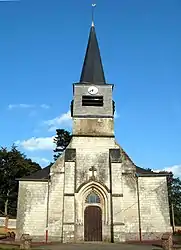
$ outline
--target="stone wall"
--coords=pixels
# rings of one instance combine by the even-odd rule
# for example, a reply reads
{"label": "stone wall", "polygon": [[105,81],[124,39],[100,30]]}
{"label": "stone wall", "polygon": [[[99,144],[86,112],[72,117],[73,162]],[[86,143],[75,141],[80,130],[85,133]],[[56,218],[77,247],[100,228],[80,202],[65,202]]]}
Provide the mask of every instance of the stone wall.
{"label": "stone wall", "polygon": [[86,118],[88,119],[82,118],[74,118],[73,121],[73,135],[85,136],[99,136],[100,134],[101,138],[103,136],[114,136],[114,123],[113,118],[97,118],[99,119],[91,118]]}
{"label": "stone wall", "polygon": [[50,190],[49,209],[49,218],[48,222],[49,236],[49,240],[52,241],[62,241],[63,237],[63,230],[62,232],[63,224],[63,215],[64,211],[63,210],[64,198],[63,193],[64,195],[64,173],[62,172],[55,172],[51,177]]}
{"label": "stone wall", "polygon": [[16,219],[6,219],[6,217],[0,217],[0,227],[5,227],[6,225],[8,229],[16,229]]}
{"label": "stone wall", "polygon": [[20,181],[19,184],[18,207],[17,217],[16,232],[16,239],[20,238],[22,234],[29,234],[34,236],[34,238],[43,239],[45,238],[46,222],[47,202],[48,182],[42,182],[44,181],[39,182],[29,181]]}
{"label": "stone wall", "polygon": [[123,175],[123,208],[121,212],[124,214],[125,232],[125,240],[139,240],[139,236],[138,209],[138,201],[137,192],[135,175],[132,173],[128,174]]}
{"label": "stone wall", "polygon": [[[171,230],[170,226],[168,206],[168,197],[167,192],[166,177],[139,177],[138,182],[140,201],[140,211],[138,208],[138,196],[137,179],[135,176],[135,167],[131,162],[121,163],[120,158],[116,159],[118,151],[115,151],[115,159],[110,159],[110,149],[115,149],[120,150],[113,137],[73,137],[67,149],[69,153],[63,153],[51,168],[51,177],[49,185],[48,228],[50,241],[58,241],[69,242],[84,239],[84,219],[85,199],[92,187],[96,188],[102,200],[103,218],[103,240],[111,241],[111,212],[113,216],[114,241],[135,240],[139,240],[139,213],[141,216],[141,223],[142,239],[155,239],[163,233]],[[20,181],[18,205],[17,228],[17,239],[24,233],[28,233],[34,237],[32,239],[45,240],[47,210],[48,182],[32,181]],[[92,172],[89,170],[93,165],[96,169],[95,173],[95,179],[91,181]],[[112,175],[112,185],[110,178],[110,172]],[[110,193],[112,191],[112,200]],[[113,209],[111,210],[111,203]]]}
{"label": "stone wall", "polygon": [[[63,216],[64,184],[64,155],[58,159],[56,163],[52,166],[51,171],[51,179],[48,181],[20,181],[19,184],[18,207],[17,220],[16,226],[17,230],[16,240],[20,238],[22,234],[30,234],[33,238],[33,240],[41,241],[45,241],[46,230],[48,229],[48,237],[49,241],[61,241],[63,237],[63,233],[62,229],[63,223]],[[47,202],[48,192],[49,192],[49,202]],[[47,227],[47,215],[48,217],[48,228]],[[49,186],[49,191],[48,190],[48,184]]]}
{"label": "stone wall", "polygon": [[83,85],[84,84],[75,84],[74,87],[74,98],[73,113],[74,117],[79,116],[79,117],[84,116],[88,116],[90,115],[95,117],[96,116],[104,117],[109,116],[109,117],[112,116],[113,118],[113,109],[112,94],[112,90],[113,86],[111,85],[106,84],[99,86],[97,85],[99,91],[98,92],[97,96],[103,96],[104,102],[104,103],[103,107],[98,106],[100,107],[93,106],[95,107],[87,106],[82,106],[82,96],[85,95],[91,95],[89,94],[88,93],[88,88],[92,85],[87,84]]}
{"label": "stone wall", "polygon": [[140,202],[141,225],[142,229],[142,233],[143,239],[161,238],[160,237],[161,235],[166,232],[171,232],[169,211],[168,198],[167,184],[166,177],[159,176],[157,177],[139,177]]}
{"label": "stone wall", "polygon": [[109,174],[109,149],[111,148],[115,148],[115,139],[113,138],[99,137],[74,137],[69,147],[76,148],[76,188],[77,188],[83,183],[89,180],[90,175],[91,173],[89,170],[93,165],[97,170],[95,174],[97,175],[97,180],[98,180],[103,183],[109,188],[110,187]]}
{"label": "stone wall", "polygon": [[[168,201],[167,186],[166,177],[138,177],[139,196],[140,206],[140,211],[138,205],[138,192],[137,188],[136,179],[133,175],[125,175],[123,179],[124,179],[124,194],[123,198],[124,206],[124,220],[125,224],[126,240],[140,240],[139,227],[141,227],[141,240],[160,239],[161,235],[165,232],[171,232]],[[140,223],[139,225],[139,214],[140,216]]]}

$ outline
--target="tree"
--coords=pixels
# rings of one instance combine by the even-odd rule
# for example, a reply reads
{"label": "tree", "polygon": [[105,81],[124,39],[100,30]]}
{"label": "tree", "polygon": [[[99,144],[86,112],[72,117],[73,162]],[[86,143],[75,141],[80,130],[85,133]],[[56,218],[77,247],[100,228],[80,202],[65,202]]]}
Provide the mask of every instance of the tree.
{"label": "tree", "polygon": [[41,167],[30,159],[27,159],[25,155],[18,150],[14,144],[8,152],[8,148],[0,148],[0,209],[1,213],[5,216],[16,216],[17,199],[18,195],[18,182],[16,179],[29,175],[34,172],[41,169]]}
{"label": "tree", "polygon": [[55,162],[58,158],[66,148],[69,144],[71,140],[72,136],[70,132],[63,129],[57,129],[56,131],[56,135],[54,139],[54,143],[56,144],[56,147],[54,151],[55,152],[54,157]]}
{"label": "tree", "polygon": [[[172,203],[173,205],[174,214],[175,224],[176,226],[180,226],[181,224],[181,180],[178,178],[174,178],[172,174],[171,176],[167,178],[168,188],[169,201],[170,209],[170,215],[172,215],[172,213],[171,208]],[[171,223],[173,226],[172,217],[172,216],[171,217]]]}

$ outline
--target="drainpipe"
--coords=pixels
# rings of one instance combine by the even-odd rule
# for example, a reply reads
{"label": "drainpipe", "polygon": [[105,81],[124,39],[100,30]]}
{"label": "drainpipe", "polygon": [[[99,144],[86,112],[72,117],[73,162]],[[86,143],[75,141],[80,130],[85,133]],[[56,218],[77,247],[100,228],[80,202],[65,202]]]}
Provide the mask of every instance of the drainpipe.
{"label": "drainpipe", "polygon": [[136,176],[136,180],[137,192],[138,206],[138,213],[139,227],[139,237],[140,243],[142,240],[142,234],[141,223],[141,219],[140,204],[140,197],[139,188],[139,184],[138,180],[139,174],[137,173],[134,175]]}
{"label": "drainpipe", "polygon": [[50,190],[51,176],[51,172],[48,177],[48,185],[47,190],[48,188],[47,193],[47,207],[46,212],[47,210],[46,217],[46,228],[45,237],[46,245],[48,242],[48,226],[49,212],[49,202]]}
{"label": "drainpipe", "polygon": [[112,173],[111,164],[111,160],[109,156],[109,169],[110,173],[109,171],[110,177],[110,208],[111,222],[111,226],[110,224],[111,228],[111,243],[114,243],[114,232],[113,217],[113,205],[112,190]]}
{"label": "drainpipe", "polygon": [[175,220],[174,209],[173,202],[171,205],[171,209],[172,213],[171,211],[172,219],[172,223],[173,233],[175,233]]}

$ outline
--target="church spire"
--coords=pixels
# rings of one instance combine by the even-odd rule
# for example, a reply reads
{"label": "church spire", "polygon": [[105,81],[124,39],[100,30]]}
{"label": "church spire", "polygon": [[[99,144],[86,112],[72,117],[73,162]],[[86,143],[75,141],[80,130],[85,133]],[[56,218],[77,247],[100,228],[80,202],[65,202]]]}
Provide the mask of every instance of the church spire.
{"label": "church spire", "polygon": [[104,84],[106,83],[105,79],[104,72],[101,59],[100,52],[96,35],[94,23],[94,20],[92,20],[92,25],[90,31],[90,32],[87,49],[81,74],[80,83],[95,84]]}

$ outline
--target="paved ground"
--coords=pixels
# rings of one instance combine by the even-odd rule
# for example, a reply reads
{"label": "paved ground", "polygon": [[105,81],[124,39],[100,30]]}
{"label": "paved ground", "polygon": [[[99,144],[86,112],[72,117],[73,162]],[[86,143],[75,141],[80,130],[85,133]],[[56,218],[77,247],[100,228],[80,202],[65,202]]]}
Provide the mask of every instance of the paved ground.
{"label": "paved ground", "polygon": [[122,244],[118,244],[100,243],[97,244],[93,243],[86,243],[82,244],[65,244],[49,245],[40,247],[43,249],[52,250],[157,250],[162,249],[153,246],[147,245],[140,245]]}

